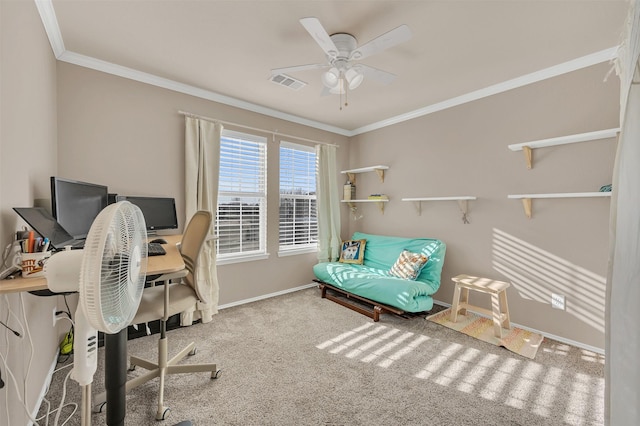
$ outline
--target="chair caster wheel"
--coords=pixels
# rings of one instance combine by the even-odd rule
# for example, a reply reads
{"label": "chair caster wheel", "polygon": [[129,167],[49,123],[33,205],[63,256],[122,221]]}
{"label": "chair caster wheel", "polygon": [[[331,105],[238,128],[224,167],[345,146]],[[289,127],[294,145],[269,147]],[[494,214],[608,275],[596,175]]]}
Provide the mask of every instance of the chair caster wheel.
{"label": "chair caster wheel", "polygon": [[221,372],[221,369],[220,369],[216,371],[211,373],[211,379],[216,379],[220,376]]}
{"label": "chair caster wheel", "polygon": [[171,410],[167,407],[163,407],[161,411],[160,409],[156,414],[156,419],[157,421],[161,421],[165,420],[168,416]]}
{"label": "chair caster wheel", "polygon": [[93,408],[93,412],[96,413],[102,413],[103,410],[105,406],[106,408],[106,402],[107,401],[103,402],[94,406]]}
{"label": "chair caster wheel", "polygon": [[193,356],[197,353],[197,349],[195,346],[188,354],[188,356]]}

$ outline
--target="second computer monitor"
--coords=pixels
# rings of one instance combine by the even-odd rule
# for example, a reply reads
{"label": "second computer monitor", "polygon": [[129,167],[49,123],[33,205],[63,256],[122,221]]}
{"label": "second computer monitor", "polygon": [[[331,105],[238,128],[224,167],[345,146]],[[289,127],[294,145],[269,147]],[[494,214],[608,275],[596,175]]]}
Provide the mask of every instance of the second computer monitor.
{"label": "second computer monitor", "polygon": [[142,212],[145,219],[146,225],[148,231],[153,231],[178,228],[178,222],[174,198],[162,197],[130,196],[126,196],[118,195],[115,200],[119,201],[126,200],[139,207]]}
{"label": "second computer monitor", "polygon": [[108,201],[108,190],[107,186],[103,185],[72,180],[58,177],[50,177],[51,189],[51,198],[52,214],[58,222],[65,230],[75,238],[79,239],[86,238],[93,222],[102,209],[106,208]]}

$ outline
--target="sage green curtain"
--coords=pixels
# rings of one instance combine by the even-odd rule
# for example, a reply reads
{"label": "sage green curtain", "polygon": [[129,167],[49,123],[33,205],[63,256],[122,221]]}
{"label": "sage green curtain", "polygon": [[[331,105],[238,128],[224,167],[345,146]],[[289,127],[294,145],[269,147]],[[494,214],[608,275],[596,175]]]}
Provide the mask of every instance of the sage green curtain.
{"label": "sage green curtain", "polygon": [[320,144],[316,146],[316,159],[317,163],[316,174],[316,195],[318,222],[318,261],[323,262],[334,261],[339,258],[340,246],[341,241],[340,236],[340,195],[338,191],[336,155],[337,147],[333,145],[322,145]]}

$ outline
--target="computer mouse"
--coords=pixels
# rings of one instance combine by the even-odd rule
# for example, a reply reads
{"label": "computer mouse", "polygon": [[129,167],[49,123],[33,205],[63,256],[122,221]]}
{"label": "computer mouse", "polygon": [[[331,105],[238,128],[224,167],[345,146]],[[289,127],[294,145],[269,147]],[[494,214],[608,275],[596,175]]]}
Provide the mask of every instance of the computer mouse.
{"label": "computer mouse", "polygon": [[161,238],[157,238],[153,240],[152,239],[151,243],[166,244],[168,243],[165,239]]}

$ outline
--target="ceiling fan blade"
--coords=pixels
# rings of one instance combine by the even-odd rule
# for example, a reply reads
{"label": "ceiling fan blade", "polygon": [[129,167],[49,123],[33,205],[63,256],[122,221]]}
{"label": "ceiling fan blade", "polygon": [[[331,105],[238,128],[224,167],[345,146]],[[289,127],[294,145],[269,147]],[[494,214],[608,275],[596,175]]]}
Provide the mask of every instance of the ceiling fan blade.
{"label": "ceiling fan blade", "polygon": [[318,19],[314,17],[309,17],[305,18],[301,18],[300,22],[313,38],[316,42],[329,57],[334,58],[338,55],[338,50],[331,38]]}
{"label": "ceiling fan blade", "polygon": [[358,64],[357,67],[361,68],[366,80],[366,79],[370,79],[375,80],[383,84],[387,85],[392,83],[395,79],[396,75],[373,67],[362,64]]}
{"label": "ceiling fan blade", "polygon": [[327,68],[330,65],[324,64],[307,64],[309,65],[304,65],[294,66],[281,68],[271,69],[271,75],[275,75],[279,74],[297,72],[306,70]]}
{"label": "ceiling fan blade", "polygon": [[407,25],[402,25],[368,42],[354,50],[351,55],[350,59],[359,60],[395,46],[411,39],[412,33]]}

